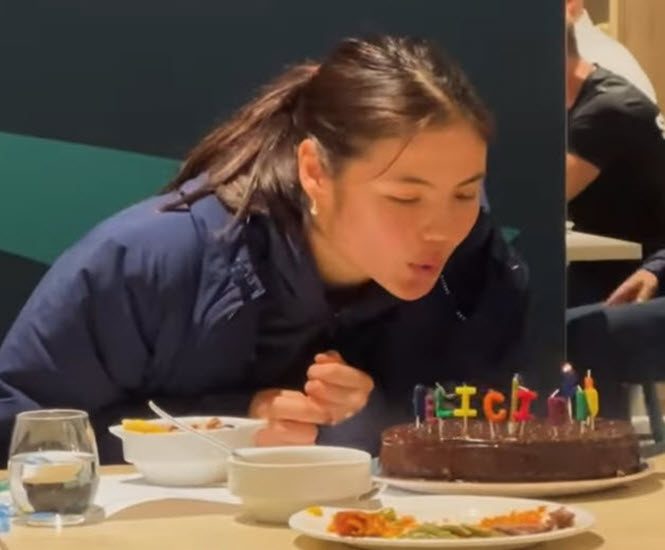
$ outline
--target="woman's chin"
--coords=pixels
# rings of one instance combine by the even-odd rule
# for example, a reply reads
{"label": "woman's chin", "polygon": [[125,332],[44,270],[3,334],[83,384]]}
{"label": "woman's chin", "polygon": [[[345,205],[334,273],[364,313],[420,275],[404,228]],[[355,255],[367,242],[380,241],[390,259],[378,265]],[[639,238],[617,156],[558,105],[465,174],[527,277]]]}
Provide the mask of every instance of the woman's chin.
{"label": "woman's chin", "polygon": [[415,282],[411,281],[407,282],[402,282],[395,284],[381,285],[390,293],[400,299],[406,301],[414,301],[424,297],[431,292],[439,278],[433,278],[430,282],[421,281]]}

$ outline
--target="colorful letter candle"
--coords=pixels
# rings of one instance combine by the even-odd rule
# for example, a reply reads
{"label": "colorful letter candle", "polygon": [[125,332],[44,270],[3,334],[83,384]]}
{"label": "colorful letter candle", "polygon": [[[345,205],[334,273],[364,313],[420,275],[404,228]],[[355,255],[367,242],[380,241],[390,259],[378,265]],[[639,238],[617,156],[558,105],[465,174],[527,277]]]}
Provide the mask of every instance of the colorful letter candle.
{"label": "colorful letter candle", "polygon": [[499,410],[495,410],[495,405],[500,404],[505,402],[505,396],[500,392],[490,389],[485,395],[483,402],[483,408],[486,418],[493,423],[503,422],[507,416],[507,412],[505,408],[500,408]]}
{"label": "colorful letter candle", "polygon": [[413,391],[413,396],[412,398],[416,427],[420,427],[421,423],[425,421],[425,401],[427,392],[427,388],[421,384],[416,384]]}
{"label": "colorful letter candle", "polygon": [[569,400],[568,406],[569,410],[569,415],[572,419],[572,401],[575,397],[578,384],[578,378],[576,373],[570,364],[567,363],[562,366],[562,375],[563,379],[560,388],[560,394],[564,397]]}
{"label": "colorful letter candle", "polygon": [[503,422],[507,416],[507,412],[505,407],[495,411],[495,405],[505,402],[505,396],[500,392],[490,389],[485,395],[483,402],[483,407],[484,413],[489,423],[491,437],[494,438],[494,424],[496,423]]}
{"label": "colorful letter candle", "polygon": [[584,391],[586,398],[590,420],[591,429],[595,429],[595,419],[599,412],[599,397],[598,392],[595,388],[593,379],[591,376],[591,371],[589,370],[584,380]]}
{"label": "colorful letter candle", "polygon": [[576,406],[575,409],[575,419],[582,423],[587,419],[589,415],[589,411],[585,392],[578,385],[575,397]]}
{"label": "colorful letter candle", "polygon": [[446,399],[447,395],[444,388],[439,384],[437,384],[434,393],[435,409],[437,418],[451,418],[454,416],[452,408],[446,408]]}
{"label": "colorful letter candle", "polygon": [[425,414],[426,422],[430,425],[436,421],[435,411],[434,394],[432,390],[428,388],[425,398]]}
{"label": "colorful letter candle", "polygon": [[517,410],[518,404],[517,393],[519,389],[519,378],[518,374],[515,374],[512,379],[511,388],[510,406],[509,419],[509,433],[512,434],[514,433],[515,425],[515,414]]}
{"label": "colorful letter candle", "polygon": [[476,418],[477,414],[477,410],[470,408],[470,398],[477,393],[476,387],[464,385],[463,386],[455,388],[455,393],[461,396],[461,404],[460,408],[454,410],[454,417],[463,417],[464,427],[464,435],[467,435],[468,431],[468,417]]}
{"label": "colorful letter candle", "polygon": [[562,368],[562,374],[563,380],[560,388],[560,392],[563,397],[572,399],[575,396],[578,385],[578,378],[576,373],[570,364],[566,363]]}
{"label": "colorful letter candle", "polygon": [[548,422],[554,426],[559,426],[564,424],[569,420],[568,399],[556,395],[557,391],[553,395],[548,398],[547,406],[548,410]]}
{"label": "colorful letter candle", "polygon": [[519,402],[519,409],[515,413],[514,417],[517,422],[525,422],[534,418],[530,411],[530,407],[533,400],[537,398],[537,393],[527,388],[520,388],[517,393],[517,398]]}

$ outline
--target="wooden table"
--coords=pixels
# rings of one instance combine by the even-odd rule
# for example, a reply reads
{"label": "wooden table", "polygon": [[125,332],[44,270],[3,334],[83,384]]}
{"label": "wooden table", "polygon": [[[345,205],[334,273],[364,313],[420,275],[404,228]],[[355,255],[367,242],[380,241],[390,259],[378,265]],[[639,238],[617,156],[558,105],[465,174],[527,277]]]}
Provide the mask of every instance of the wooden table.
{"label": "wooden table", "polygon": [[[2,537],[0,549],[7,550],[243,550],[259,549],[264,550],[349,550],[347,545],[322,542],[298,535],[286,527],[260,526],[243,519],[236,505],[173,500],[147,503],[122,511],[101,523],[86,526],[66,528],[60,531],[44,528],[13,526],[9,534]],[[626,487],[591,495],[559,499],[563,503],[576,504],[596,515],[597,523],[592,531],[570,539],[539,545],[539,550],[626,550],[634,548],[641,550],[660,550],[665,547],[665,454],[653,459],[656,470],[654,475]],[[103,474],[128,472],[128,467],[102,467]]]}
{"label": "wooden table", "polygon": [[640,260],[642,257],[642,245],[639,243],[569,230],[566,233],[566,252],[567,262],[580,261],[621,260]]}

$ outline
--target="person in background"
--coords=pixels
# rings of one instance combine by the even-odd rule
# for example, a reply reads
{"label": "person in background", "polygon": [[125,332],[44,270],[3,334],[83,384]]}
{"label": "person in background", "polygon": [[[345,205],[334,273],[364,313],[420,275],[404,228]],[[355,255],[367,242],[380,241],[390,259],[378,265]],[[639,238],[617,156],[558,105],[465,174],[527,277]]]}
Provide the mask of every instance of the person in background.
{"label": "person in background", "polygon": [[567,20],[573,22],[580,56],[591,63],[600,65],[610,71],[623,77],[645,94],[652,102],[657,103],[657,97],[653,86],[649,78],[631,52],[622,44],[595,26],[584,7],[584,0],[566,0],[566,12]]}
{"label": "person in background", "polygon": [[297,64],[275,79],[231,118],[200,140],[165,193],[136,204],[98,225],[56,261],[25,305],[0,348],[0,451],[5,453],[15,413],[45,407],[81,408],[91,413],[103,462],[120,461],[120,444],[107,436],[107,427],[125,417],[147,416],[146,401],[151,398],[175,415],[247,415],[268,420],[256,439],[262,445],[329,443],[356,446],[377,453],[382,427],[411,419],[412,382],[431,384],[440,379],[508,381],[514,365],[503,371],[505,359],[519,343],[526,305],[527,270],[478,206],[493,121],[461,70],[426,41],[380,35],[369,39],[344,39],[323,62]]}
{"label": "person in background", "polygon": [[603,416],[627,418],[629,414],[629,402],[641,398],[641,392],[633,392],[629,401],[629,384],[636,388],[645,383],[665,382],[665,297],[656,297],[665,277],[665,249],[655,253],[644,262],[641,267],[616,288],[605,302],[584,305],[567,309],[566,315],[567,337],[567,358],[580,371],[591,369],[599,382],[599,390],[603,396]]}
{"label": "person in background", "polygon": [[650,300],[656,296],[663,285],[665,278],[665,248],[653,254],[653,255],[646,260],[640,268],[617,287],[608,298],[606,304],[612,306],[631,303],[635,302],[642,303]]}
{"label": "person in background", "polygon": [[[656,105],[626,79],[586,60],[579,54],[573,25],[567,25],[567,68],[568,152],[566,158],[566,198],[568,202],[568,216],[574,222],[576,230],[640,243],[646,256],[665,246],[665,137],[663,116]],[[615,287],[637,267],[634,262],[575,262],[569,268],[569,306],[604,300]]]}

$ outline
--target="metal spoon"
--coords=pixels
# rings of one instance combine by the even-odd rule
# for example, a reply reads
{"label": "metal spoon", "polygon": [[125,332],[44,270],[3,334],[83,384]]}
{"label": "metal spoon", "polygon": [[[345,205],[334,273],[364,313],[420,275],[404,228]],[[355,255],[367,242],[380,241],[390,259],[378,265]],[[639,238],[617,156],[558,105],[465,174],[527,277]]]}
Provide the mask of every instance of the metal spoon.
{"label": "metal spoon", "polygon": [[184,431],[190,432],[214,446],[224,451],[238,460],[247,461],[249,459],[225,443],[195,429],[184,422],[179,420],[168,413],[155,404],[151,399],[148,403],[149,408],[161,418],[170,422]]}

